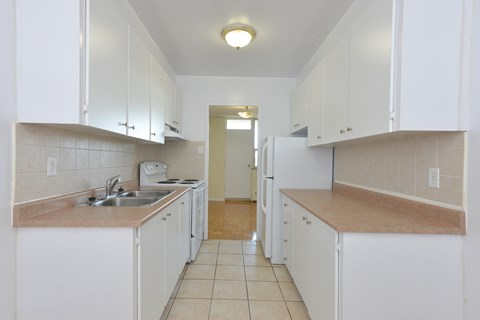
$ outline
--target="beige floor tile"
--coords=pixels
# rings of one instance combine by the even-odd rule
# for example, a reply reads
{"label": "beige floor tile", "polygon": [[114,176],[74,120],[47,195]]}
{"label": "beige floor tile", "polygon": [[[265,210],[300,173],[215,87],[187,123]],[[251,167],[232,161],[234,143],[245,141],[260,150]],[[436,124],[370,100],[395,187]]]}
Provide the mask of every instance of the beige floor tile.
{"label": "beige floor tile", "polygon": [[242,240],[220,240],[220,245],[224,244],[229,245],[236,245],[240,244],[240,245],[242,244]]}
{"label": "beige floor tile", "polygon": [[288,310],[289,310],[292,320],[311,320],[308,314],[307,308],[303,302],[286,302]]}
{"label": "beige floor tile", "polygon": [[278,301],[283,301],[283,297],[277,282],[271,282],[251,281],[247,281],[248,297],[249,300],[255,300]]}
{"label": "beige floor tile", "polygon": [[244,300],[212,300],[210,315],[210,320],[250,320],[248,301]]}
{"label": "beige floor tile", "polygon": [[244,281],[222,280],[215,280],[213,294],[213,299],[231,299],[238,300],[247,299],[246,282]]}
{"label": "beige floor tile", "polygon": [[182,283],[176,296],[176,298],[201,298],[210,299],[212,296],[213,286],[214,280],[191,280],[185,279]]}
{"label": "beige floor tile", "polygon": [[201,253],[218,253],[218,247],[220,246],[216,245],[206,244],[202,244],[198,252]]}
{"label": "beige floor tile", "polygon": [[243,253],[242,246],[239,244],[224,244],[222,243],[219,248],[219,253],[224,254],[241,254]]}
{"label": "beige floor tile", "polygon": [[251,316],[251,320],[290,320],[290,316],[286,306],[285,302],[281,301],[250,301],[249,303]]}
{"label": "beige floor tile", "polygon": [[192,261],[191,264],[204,265],[215,265],[217,262],[217,254],[215,253],[201,253],[197,254],[195,261]]}
{"label": "beige floor tile", "polygon": [[278,282],[279,285],[283,296],[285,301],[303,301],[301,296],[293,282]]}
{"label": "beige floor tile", "polygon": [[165,307],[163,312],[160,318],[160,320],[166,320],[173,304],[174,303],[174,299],[169,299],[169,300],[166,306]]}
{"label": "beige floor tile", "polygon": [[263,250],[261,246],[257,246],[245,245],[243,247],[243,254],[256,254],[263,255]]}
{"label": "beige floor tile", "polygon": [[242,240],[242,245],[247,246],[260,246],[261,248],[261,243],[260,241],[250,240],[244,240],[243,242]]}
{"label": "beige floor tile", "polygon": [[277,281],[292,281],[292,278],[286,266],[273,266],[273,268]]}
{"label": "beige floor tile", "polygon": [[242,266],[223,266],[219,265],[216,270],[215,279],[218,280],[245,280],[245,274],[244,267]]}
{"label": "beige floor tile", "polygon": [[167,320],[208,320],[211,300],[207,299],[175,299],[175,300],[168,316]]}
{"label": "beige floor tile", "polygon": [[219,254],[218,257],[217,264],[220,265],[242,266],[243,266],[244,262],[243,261],[243,256],[240,254]]}
{"label": "beige floor tile", "polygon": [[247,266],[245,269],[246,276],[246,280],[255,281],[277,281],[273,271],[273,267],[252,267]]}
{"label": "beige floor tile", "polygon": [[271,266],[270,260],[261,255],[244,255],[244,262],[246,266]]}
{"label": "beige floor tile", "polygon": [[202,241],[202,244],[211,245],[218,245],[220,240],[216,239],[210,239]]}
{"label": "beige floor tile", "polygon": [[189,265],[189,266],[186,272],[184,279],[214,279],[216,266],[214,265]]}

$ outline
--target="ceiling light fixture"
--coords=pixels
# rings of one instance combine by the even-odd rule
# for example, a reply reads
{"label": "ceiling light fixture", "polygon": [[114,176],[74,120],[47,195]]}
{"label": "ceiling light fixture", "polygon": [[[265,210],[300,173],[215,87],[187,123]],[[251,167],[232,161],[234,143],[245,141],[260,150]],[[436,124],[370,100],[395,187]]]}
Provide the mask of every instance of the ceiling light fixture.
{"label": "ceiling light fixture", "polygon": [[241,24],[236,24],[225,27],[222,31],[221,34],[224,39],[229,45],[238,49],[247,46],[255,36],[256,34],[255,30],[249,26]]}
{"label": "ceiling light fixture", "polygon": [[248,110],[248,106],[245,106],[246,111],[238,112],[238,115],[243,118],[248,119],[252,118],[256,116],[256,113],[252,112]]}

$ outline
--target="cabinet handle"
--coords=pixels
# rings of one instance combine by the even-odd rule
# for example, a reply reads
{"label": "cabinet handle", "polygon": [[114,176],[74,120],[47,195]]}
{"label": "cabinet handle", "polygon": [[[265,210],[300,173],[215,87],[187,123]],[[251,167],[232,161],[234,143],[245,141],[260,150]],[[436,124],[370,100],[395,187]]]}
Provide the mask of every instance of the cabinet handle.
{"label": "cabinet handle", "polygon": [[354,130],[350,127],[347,127],[347,132],[350,132]]}
{"label": "cabinet handle", "polygon": [[135,125],[131,126],[126,126],[130,129],[135,130]]}
{"label": "cabinet handle", "polygon": [[162,217],[162,220],[165,221],[167,220],[166,217]]}
{"label": "cabinet handle", "polygon": [[345,132],[345,130],[341,129],[340,130],[340,134],[344,134]]}
{"label": "cabinet handle", "polygon": [[186,202],[181,202],[181,205],[184,205],[185,203]]}
{"label": "cabinet handle", "polygon": [[284,221],[284,225],[287,225],[289,223],[286,221]]}
{"label": "cabinet handle", "polygon": [[123,126],[128,127],[128,123],[126,121],[125,123],[119,122],[118,124],[119,126]]}
{"label": "cabinet handle", "polygon": [[289,259],[286,257],[284,257],[284,261],[287,261]]}
{"label": "cabinet handle", "polygon": [[154,132],[150,134],[152,135],[150,136],[156,136],[156,133]]}
{"label": "cabinet handle", "polygon": [[286,239],[284,239],[284,243],[287,243],[289,241]]}
{"label": "cabinet handle", "polygon": [[307,225],[311,225],[311,221],[308,220],[306,221]]}
{"label": "cabinet handle", "polygon": [[167,217],[171,217],[171,213],[167,213],[166,215]]}
{"label": "cabinet handle", "polygon": [[283,206],[286,207],[289,205],[286,203],[284,203]]}
{"label": "cabinet handle", "polygon": [[307,219],[304,215],[302,218],[303,221],[307,220]]}
{"label": "cabinet handle", "polygon": [[317,136],[317,139],[321,139],[321,136]]}

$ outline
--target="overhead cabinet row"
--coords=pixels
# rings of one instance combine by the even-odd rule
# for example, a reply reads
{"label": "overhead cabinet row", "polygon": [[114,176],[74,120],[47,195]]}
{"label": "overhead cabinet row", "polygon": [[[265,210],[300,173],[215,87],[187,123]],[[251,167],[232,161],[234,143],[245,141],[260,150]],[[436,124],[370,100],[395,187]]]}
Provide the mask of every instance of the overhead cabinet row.
{"label": "overhead cabinet row", "polygon": [[163,143],[165,122],[178,130],[179,128],[176,85],[157,60],[152,50],[147,46],[141,33],[130,24],[124,13],[112,0],[104,0],[58,1],[48,6],[29,0],[19,0],[17,6],[18,97],[18,122],[84,125],[151,141]]}
{"label": "overhead cabinet row", "polygon": [[[319,50],[318,63],[299,84],[296,90],[291,118],[306,119],[300,127],[308,128],[309,145],[321,145],[352,139],[399,131],[451,131],[462,130],[460,99],[462,21],[463,7],[461,0],[450,1],[378,0],[357,0],[337,25]],[[292,132],[297,131],[292,125]]]}

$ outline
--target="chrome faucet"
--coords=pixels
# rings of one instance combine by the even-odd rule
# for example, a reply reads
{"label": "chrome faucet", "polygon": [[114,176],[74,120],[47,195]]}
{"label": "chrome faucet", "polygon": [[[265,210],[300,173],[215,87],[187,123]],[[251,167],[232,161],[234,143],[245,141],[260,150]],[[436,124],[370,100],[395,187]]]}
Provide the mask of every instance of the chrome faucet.
{"label": "chrome faucet", "polygon": [[106,193],[105,197],[108,197],[112,195],[113,191],[114,188],[117,183],[121,181],[121,179],[120,175],[118,175],[107,179],[106,182]]}

